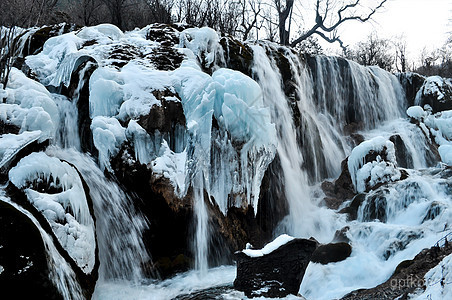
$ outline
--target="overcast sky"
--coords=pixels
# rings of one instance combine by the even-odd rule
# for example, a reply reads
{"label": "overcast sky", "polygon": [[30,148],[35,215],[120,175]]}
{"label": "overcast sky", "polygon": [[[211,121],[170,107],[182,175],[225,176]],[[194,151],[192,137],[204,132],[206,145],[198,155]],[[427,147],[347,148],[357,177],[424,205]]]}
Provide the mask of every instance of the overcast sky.
{"label": "overcast sky", "polygon": [[364,39],[367,35],[373,31],[377,31],[380,37],[387,37],[389,38],[404,35],[407,41],[407,47],[409,52],[409,56],[413,59],[417,57],[424,47],[428,49],[435,49],[441,47],[447,39],[448,33],[452,35],[452,0],[389,0],[381,11],[375,15],[372,22],[365,23],[353,22],[344,25],[341,29],[340,33],[345,43],[351,45]]}

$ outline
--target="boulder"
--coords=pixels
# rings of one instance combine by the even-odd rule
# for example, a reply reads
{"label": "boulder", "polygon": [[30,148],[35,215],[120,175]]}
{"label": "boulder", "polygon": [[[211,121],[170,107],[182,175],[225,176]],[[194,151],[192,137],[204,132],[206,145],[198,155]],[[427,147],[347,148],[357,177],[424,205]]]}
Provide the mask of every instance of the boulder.
{"label": "boulder", "polygon": [[[30,213],[36,219],[40,226],[52,239],[56,249],[61,256],[68,264],[74,273],[76,282],[80,285],[83,295],[89,299],[92,295],[98,276],[99,263],[98,250],[95,232],[95,220],[92,201],[88,186],[78,171],[71,165],[55,158],[46,156],[42,151],[25,157],[9,172],[9,183],[5,190],[7,197]],[[31,166],[33,161],[38,161],[42,168],[40,173],[35,173],[26,167]],[[60,177],[61,173],[72,179],[65,181]],[[91,216],[81,219],[80,215]],[[39,199],[34,198],[39,192]],[[22,174],[28,170],[29,174]],[[72,202],[75,198],[79,197],[76,201]],[[64,174],[61,168],[65,168]],[[61,203],[54,200],[59,199]]]}
{"label": "boulder", "polygon": [[313,240],[301,239],[293,239],[282,245],[273,251],[266,253],[266,249],[270,248],[280,238],[269,244],[260,251],[266,255],[251,257],[249,249],[234,253],[237,264],[237,276],[234,282],[234,288],[244,292],[247,297],[257,297],[261,296],[274,298],[279,297],[284,297],[290,294],[297,295],[306,269],[317,246],[317,242]]}
{"label": "boulder", "polygon": [[314,252],[311,257],[311,261],[315,263],[325,264],[342,261],[349,257],[352,251],[352,247],[348,243],[344,242],[338,243],[332,243],[319,246]]}

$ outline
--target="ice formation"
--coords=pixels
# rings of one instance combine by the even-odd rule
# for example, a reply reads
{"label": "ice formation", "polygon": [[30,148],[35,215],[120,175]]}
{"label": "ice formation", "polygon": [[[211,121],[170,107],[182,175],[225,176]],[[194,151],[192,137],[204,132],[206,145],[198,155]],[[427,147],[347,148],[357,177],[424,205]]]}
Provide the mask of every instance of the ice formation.
{"label": "ice formation", "polygon": [[41,131],[39,139],[40,143],[46,139],[52,139],[55,135],[59,121],[59,114],[58,109],[51,95],[43,85],[33,80],[28,78],[19,70],[12,68],[8,85],[6,89],[7,96],[6,103],[0,103],[0,120],[7,124],[11,124],[20,128],[20,133],[27,131]]}
{"label": "ice formation", "polygon": [[[88,204],[81,180],[76,170],[66,163],[40,152],[41,153],[34,153],[22,159],[17,166],[11,169],[9,176],[10,181],[17,187],[25,190],[29,202],[40,212],[46,217],[60,243],[81,269],[86,273],[90,273],[93,269],[95,262],[95,251],[96,247],[94,221],[89,210]],[[46,193],[36,189],[34,186],[35,181],[38,184],[43,183],[57,190],[55,193]]]}

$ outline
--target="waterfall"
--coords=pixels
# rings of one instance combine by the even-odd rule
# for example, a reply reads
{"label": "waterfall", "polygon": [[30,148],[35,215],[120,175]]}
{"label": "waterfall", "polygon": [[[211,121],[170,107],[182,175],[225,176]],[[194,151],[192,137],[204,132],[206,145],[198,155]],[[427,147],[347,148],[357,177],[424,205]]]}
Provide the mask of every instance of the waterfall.
{"label": "waterfall", "polygon": [[201,272],[201,275],[205,276],[207,274],[208,264],[208,248],[210,239],[209,224],[209,218],[205,202],[204,201],[204,190],[203,179],[202,171],[198,170],[195,176],[193,183],[193,191],[194,203],[194,212],[196,224],[195,229],[195,236],[193,244],[194,248],[195,258],[195,268]]}
{"label": "waterfall", "polygon": [[47,253],[48,261],[48,267],[50,272],[49,276],[64,299],[79,300],[83,300],[84,298],[81,288],[76,279],[76,275],[69,264],[61,255],[56,248],[52,238],[41,226],[37,219],[29,212],[6,197],[5,198],[3,187],[0,187],[0,201],[3,201],[15,207],[17,210],[26,215],[38,230],[41,235]]}
{"label": "waterfall", "polygon": [[60,149],[56,147],[52,147],[47,149],[47,154],[69,162],[74,165],[88,185],[93,203],[96,220],[96,233],[99,251],[99,258],[101,263],[99,273],[101,279],[126,279],[134,281],[140,281],[143,277],[143,264],[149,262],[150,258],[143,244],[142,232],[148,227],[144,217],[135,211],[133,203],[130,198],[119,187],[116,183],[107,179],[92,158],[73,149]]}
{"label": "waterfall", "polygon": [[[222,269],[212,269],[213,261],[232,248],[239,248],[256,235],[257,244],[280,233],[306,238],[314,237],[321,243],[331,243],[337,230],[343,230],[353,245],[353,255],[344,262],[325,266],[310,264],[300,293],[312,299],[336,298],[351,290],[381,283],[401,260],[410,259],[437,236],[450,216],[449,182],[441,170],[405,170],[409,177],[366,194],[356,213],[358,220],[348,221],[347,216],[323,205],[325,196],[319,185],[325,180],[333,180],[341,174],[341,164],[360,140],[381,137],[394,143],[398,167],[420,169],[434,167],[438,160],[431,150],[432,141],[427,128],[411,124],[405,115],[407,103],[402,87],[395,76],[376,67],[364,67],[342,58],[322,56],[311,57],[270,42],[244,43],[223,41],[214,30],[192,28],[184,33],[172,28],[149,27],[124,34],[113,25],[105,24],[54,38],[39,55],[27,56],[27,63],[42,83],[55,85],[54,94],[49,94],[42,84],[35,83],[54,106],[33,103],[25,91],[32,80],[14,69],[16,86],[6,91],[10,101],[2,104],[1,122],[13,120],[21,133],[6,133],[3,141],[18,141],[27,146],[27,138],[40,137],[41,124],[28,116],[30,110],[58,129],[42,137],[53,140],[44,153],[67,162],[79,172],[92,199],[99,261],[99,277],[95,293],[97,297],[110,299],[144,297],[162,299],[192,292],[194,288],[180,286],[193,284],[198,290],[210,286],[231,284],[234,268],[225,266],[225,279],[208,278],[213,274],[221,278]],[[27,214],[40,230],[48,252],[52,279],[65,298],[82,299],[81,288],[73,271],[32,216]],[[148,279],[156,276],[151,255],[146,248],[150,242],[164,240],[168,231],[168,247],[149,245],[160,270],[169,265],[164,277],[194,265],[194,270],[164,281]],[[154,32],[161,40],[172,39],[165,47],[176,52],[164,59],[152,57],[164,42],[151,40]],[[123,191],[122,183],[133,192],[137,186],[138,200]],[[137,209],[140,205],[156,219],[149,219]],[[113,175],[124,178],[130,175],[134,180],[117,182]],[[374,279],[370,274],[372,268],[382,271]],[[270,214],[278,215],[272,221],[261,220]],[[99,162],[83,150],[99,154]],[[342,279],[354,282],[351,286],[341,286]],[[327,292],[318,287],[322,284],[332,286]],[[165,69],[155,62],[174,65]],[[99,61],[99,67],[93,72],[93,61]],[[0,153],[19,149],[0,148]],[[349,205],[348,198],[339,209]],[[181,43],[172,43],[181,36]],[[266,201],[258,202],[262,194]]]}
{"label": "waterfall", "polygon": [[271,108],[272,116],[272,121],[275,122],[277,130],[278,144],[277,152],[280,158],[284,181],[284,190],[289,206],[289,214],[282,222],[281,227],[278,231],[283,232],[287,232],[293,235],[303,237],[309,237],[317,233],[318,236],[320,221],[317,214],[313,213],[318,211],[317,206],[311,202],[311,188],[309,185],[308,175],[303,166],[305,162],[302,149],[298,141],[297,132],[289,102],[282,88],[282,79],[277,67],[267,54],[263,47],[257,45],[252,47],[254,54],[254,59],[253,72],[263,91],[265,104]]}
{"label": "waterfall", "polygon": [[61,118],[56,136],[56,144],[64,148],[73,148],[81,152],[81,141],[79,131],[79,123],[78,104],[81,92],[86,82],[85,73],[92,68],[93,64],[89,62],[79,71],[78,75],[79,81],[71,99],[59,94],[52,94],[52,96],[59,109]]}

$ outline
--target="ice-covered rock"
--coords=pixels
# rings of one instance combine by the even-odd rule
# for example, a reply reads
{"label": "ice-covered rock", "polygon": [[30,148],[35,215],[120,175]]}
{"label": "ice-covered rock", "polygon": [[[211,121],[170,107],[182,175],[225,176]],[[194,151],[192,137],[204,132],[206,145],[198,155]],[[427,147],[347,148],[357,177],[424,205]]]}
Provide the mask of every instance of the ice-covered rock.
{"label": "ice-covered rock", "polygon": [[427,104],[431,106],[433,110],[433,113],[452,109],[452,83],[451,79],[444,78],[437,76],[431,76],[426,78],[422,86],[419,90],[416,95],[414,104],[422,107]]}
{"label": "ice-covered rock", "polygon": [[378,184],[397,180],[401,178],[401,173],[397,168],[397,164],[395,156],[394,144],[390,141],[382,137],[377,137],[364,142],[354,148],[348,159],[348,168],[355,190],[359,193],[373,187]]}
{"label": "ice-covered rock", "polygon": [[25,192],[28,201],[46,218],[59,242],[84,273],[88,274],[94,271],[97,258],[96,251],[95,225],[84,190],[82,182],[76,170],[67,163],[41,152],[32,154],[22,159],[9,173],[9,178],[12,184]]}

